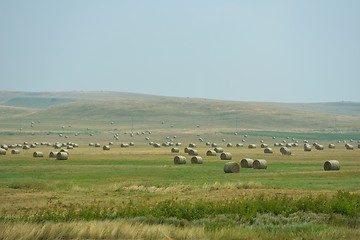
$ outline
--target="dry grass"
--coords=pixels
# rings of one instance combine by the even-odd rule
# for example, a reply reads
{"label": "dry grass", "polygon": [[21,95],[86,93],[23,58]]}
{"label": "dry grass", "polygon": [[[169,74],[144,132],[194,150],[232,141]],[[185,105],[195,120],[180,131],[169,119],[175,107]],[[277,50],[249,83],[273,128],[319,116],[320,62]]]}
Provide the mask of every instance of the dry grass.
{"label": "dry grass", "polygon": [[48,222],[43,224],[31,224],[27,223],[7,224],[0,223],[0,228],[2,229],[2,233],[0,233],[0,239],[13,240],[24,240],[47,239],[207,239],[203,228],[199,227],[193,227],[181,228],[169,225],[152,225],[137,223],[128,223],[123,220],[119,221],[102,221],[59,223]]}
{"label": "dry grass", "polygon": [[256,227],[220,228],[212,231],[208,231],[202,227],[189,227],[184,228],[170,225],[158,224],[133,223],[123,220],[116,221],[98,221],[59,223],[48,222],[40,224],[20,223],[0,223],[0,229],[2,229],[0,236],[0,240],[28,240],[51,239],[157,239],[161,240],[178,239],[194,239],[198,240],[205,239],[227,239],[225,240],[234,239],[268,239],[272,240],[289,239],[360,239],[360,230],[344,228],[330,229],[319,225],[313,226],[309,225],[294,227],[289,226],[281,228],[277,228],[272,231],[268,228]]}

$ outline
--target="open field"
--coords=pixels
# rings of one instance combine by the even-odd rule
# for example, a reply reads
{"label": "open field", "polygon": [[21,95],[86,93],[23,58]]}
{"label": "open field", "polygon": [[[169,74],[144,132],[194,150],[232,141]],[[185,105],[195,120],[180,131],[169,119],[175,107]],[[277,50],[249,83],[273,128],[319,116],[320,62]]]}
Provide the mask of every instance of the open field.
{"label": "open field", "polygon": [[[152,132],[137,135],[123,134],[120,140],[116,140],[109,151],[102,150],[102,146],[108,144],[109,134],[99,134],[96,141],[88,136],[77,135],[79,147],[70,150],[69,161],[60,161],[48,158],[49,152],[54,151],[53,147],[40,145],[33,149],[23,150],[17,155],[11,155],[9,149],[7,155],[0,157],[1,163],[0,167],[1,217],[4,227],[8,232],[6,238],[18,238],[11,229],[18,228],[21,233],[33,232],[32,238],[36,236],[41,237],[51,234],[68,238],[150,238],[227,239],[243,237],[249,239],[274,238],[285,238],[299,236],[324,239],[340,236],[351,239],[359,236],[359,209],[353,207],[360,203],[360,174],[359,163],[360,149],[346,150],[343,142],[339,143],[331,139],[318,141],[327,147],[322,151],[304,152],[302,146],[293,148],[291,157],[280,155],[279,147],[273,147],[274,154],[265,154],[260,146],[260,139],[272,147],[275,142],[290,141],[292,139],[253,136],[249,134],[243,143],[244,136],[231,134],[201,134],[181,133],[176,135]],[[268,160],[268,168],[264,170],[242,168],[239,173],[225,174],[223,168],[225,161],[218,156],[206,156],[206,151],[213,148],[206,146],[205,141],[215,143],[232,153],[233,161],[240,162],[241,158],[264,159]],[[187,165],[174,165],[171,147],[154,148],[147,143],[153,141],[161,143],[170,140],[182,143],[179,155],[187,156]],[[190,157],[182,151],[190,143],[195,143],[200,156],[204,158],[204,164],[190,164]],[[51,141],[68,140],[55,135],[25,135],[26,142],[41,142],[46,138]],[[324,160],[337,159],[341,164],[341,171],[323,171]],[[7,143],[17,143],[22,139],[15,135],[7,136]],[[40,158],[32,158],[33,151],[42,151],[46,157]],[[277,205],[272,207],[273,202],[292,203],[283,209]],[[134,147],[121,148],[119,143],[125,143],[134,142]],[[88,146],[88,142],[99,142],[101,147],[97,148]],[[246,148],[249,143],[254,143],[258,146],[255,150]],[[297,208],[301,201],[307,203],[309,208]],[[327,149],[328,143],[335,143],[336,149]],[[330,209],[315,211],[328,203]],[[266,205],[268,209],[260,210],[257,205]],[[225,147],[229,142],[233,143],[234,147]],[[235,147],[241,141],[245,147]],[[145,229],[138,233],[130,229]],[[341,206],[332,206],[332,200]],[[248,204],[249,211],[241,208]],[[338,196],[339,191],[344,191],[343,195]],[[198,141],[199,137],[203,138],[204,142]],[[29,229],[38,229],[36,233]],[[83,228],[92,230],[84,232]],[[69,235],[61,235],[68,231]]]}
{"label": "open field", "polygon": [[[0,106],[0,143],[9,145],[38,143],[36,147],[25,150],[18,146],[19,154],[11,154],[12,147],[8,149],[5,155],[0,155],[0,230],[0,239],[183,239],[360,239],[360,178],[359,117],[318,112],[305,114],[294,105],[292,109],[259,103],[241,103],[206,100],[159,98],[152,97],[117,100],[102,99],[102,94],[94,94],[101,99],[91,103],[79,101],[40,108],[33,108],[37,100],[27,107]],[[267,169],[241,168],[239,173],[224,174],[224,165],[229,160],[220,160],[220,156],[206,156],[207,150],[213,149],[207,142],[214,143],[233,155],[231,161],[239,163],[244,158],[267,160]],[[56,143],[75,143],[79,146],[69,150],[69,159],[63,161],[49,158],[50,151],[60,151],[52,146]],[[191,143],[196,143],[195,148],[203,159],[203,164],[191,164],[191,157],[183,151]],[[332,159],[339,160],[341,167],[339,171],[323,171],[324,161]],[[274,143],[299,143],[291,147],[292,155],[282,155]],[[303,142],[306,138],[310,144],[317,143],[324,145],[324,150],[303,151]],[[171,153],[172,146],[154,148],[149,142],[170,144],[183,143],[179,147],[180,153]],[[32,97],[19,94],[16,99],[3,97],[2,101],[22,104]],[[173,160],[176,155],[186,156],[187,164],[175,165]],[[274,150],[274,154],[265,154],[260,142],[265,143]],[[34,151],[44,152],[44,158],[33,158]],[[354,150],[346,150],[345,143],[354,145]],[[122,149],[121,144],[131,142],[135,144]],[[257,144],[256,149],[249,149],[248,144]],[[89,143],[99,143],[100,147],[89,146]],[[113,143],[107,151],[101,147]],[[327,148],[330,143],[335,145],[334,149]],[[327,112],[331,106],[326,105]]]}

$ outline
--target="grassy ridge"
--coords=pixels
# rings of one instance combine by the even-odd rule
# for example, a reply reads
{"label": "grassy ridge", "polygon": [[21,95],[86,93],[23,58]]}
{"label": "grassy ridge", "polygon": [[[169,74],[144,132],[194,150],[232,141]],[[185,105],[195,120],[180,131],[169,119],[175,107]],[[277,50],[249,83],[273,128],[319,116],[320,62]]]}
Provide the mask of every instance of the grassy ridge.
{"label": "grassy ridge", "polygon": [[31,131],[35,129],[28,129],[30,121],[39,121],[47,125],[46,130],[55,130],[50,127],[70,124],[84,128],[84,126],[103,129],[113,121],[118,129],[129,128],[134,126],[139,129],[163,129],[167,131],[171,129],[182,129],[208,131],[225,131],[231,130],[236,131],[245,129],[266,131],[270,130],[279,131],[321,131],[332,132],[336,131],[353,132],[358,132],[360,128],[359,116],[339,116],[322,113],[311,113],[269,104],[257,103],[231,102],[211,100],[193,99],[158,98],[129,99],[83,102],[69,103],[46,108],[20,118],[15,118],[10,115],[0,119],[0,124],[8,129],[17,129],[22,126],[25,130]]}

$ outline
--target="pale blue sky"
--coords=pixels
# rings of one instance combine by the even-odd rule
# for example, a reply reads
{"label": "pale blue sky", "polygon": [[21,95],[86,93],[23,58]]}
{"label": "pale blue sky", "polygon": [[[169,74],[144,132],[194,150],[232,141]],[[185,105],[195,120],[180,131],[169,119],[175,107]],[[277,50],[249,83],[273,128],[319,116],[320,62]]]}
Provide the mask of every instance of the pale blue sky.
{"label": "pale blue sky", "polygon": [[205,98],[244,101],[298,102],[360,101],[360,0],[256,0],[240,1],[183,0],[179,1],[161,0],[144,1],[138,0],[60,0],[0,0],[0,90],[39,91],[106,90],[172,96]]}

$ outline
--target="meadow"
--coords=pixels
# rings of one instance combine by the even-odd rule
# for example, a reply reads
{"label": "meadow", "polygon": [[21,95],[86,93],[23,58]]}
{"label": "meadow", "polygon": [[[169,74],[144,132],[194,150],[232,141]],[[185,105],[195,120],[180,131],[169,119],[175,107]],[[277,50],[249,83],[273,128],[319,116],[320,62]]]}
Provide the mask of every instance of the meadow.
{"label": "meadow", "polygon": [[[11,93],[1,95],[0,120],[0,144],[26,144],[37,143],[37,147],[26,150],[17,147],[21,154],[12,154],[10,147],[0,158],[0,239],[360,239],[360,151],[358,147],[360,136],[359,116],[350,114],[358,109],[358,105],[342,103],[346,115],[332,115],[337,104],[315,105],[317,112],[304,112],[304,106],[294,105],[290,108],[275,105],[258,103],[242,103],[197,99],[158,98],[151,96],[111,100],[119,94],[85,93],[58,94],[52,97],[50,93],[25,95]],[[230,161],[239,163],[244,158],[265,159],[268,165],[266,169],[240,168],[239,173],[224,173],[224,164]],[[53,147],[53,143],[63,143],[65,149],[69,143],[75,143],[79,146],[69,150],[69,160],[58,160],[49,157],[49,152],[61,150]],[[206,142],[216,144],[232,154],[232,160],[221,160],[219,156],[206,156],[207,150],[214,149]],[[195,143],[199,154],[203,159],[203,164],[191,164],[191,157],[183,151],[191,143]],[[291,147],[292,155],[282,155],[275,143],[298,143],[297,147]],[[303,148],[304,140],[324,145],[324,150],[305,152]],[[323,165],[326,160],[338,160],[341,166],[339,171],[324,171]],[[178,155],[186,157],[187,164],[175,165],[174,158]],[[266,154],[260,146],[262,142],[273,148],[274,154]],[[171,146],[152,147],[149,142],[175,144]],[[179,153],[171,153],[171,148],[180,142]],[[45,157],[33,158],[34,151],[42,152]],[[346,150],[345,143],[354,145],[354,150]],[[124,148],[120,144],[131,142],[135,145]],[[248,144],[256,144],[256,149],[249,149]],[[100,147],[89,146],[89,143],[99,143]],[[104,145],[109,145],[111,150],[102,150]],[[335,145],[334,149],[327,148],[330,143]],[[95,96],[97,101],[87,101]],[[241,143],[244,147],[237,147],[236,143]]]}
{"label": "meadow", "polygon": [[[108,144],[110,135],[106,133],[91,137],[82,134],[65,139],[55,135],[13,135],[5,136],[10,144],[25,139],[30,142],[39,142],[38,147],[12,155],[8,150],[7,155],[1,156],[0,175],[1,206],[0,218],[3,231],[1,239],[42,239],[46,238],[69,239],[75,238],[152,239],[284,239],[292,238],[319,239],[339,238],[352,239],[359,237],[360,190],[359,149],[346,150],[343,140],[339,143],[322,135],[320,143],[324,144],[335,143],[336,148],[304,152],[302,145],[292,148],[292,156],[281,155],[278,147],[273,147],[273,143],[293,140],[286,137],[255,136],[230,133],[179,133],[170,130],[166,133],[157,132],[121,135],[119,140],[114,141],[109,152],[101,148]],[[206,145],[206,141],[217,144],[232,154],[232,161],[239,162],[242,158],[267,159],[268,169],[241,168],[239,173],[225,174],[223,169],[225,161],[218,156],[206,156],[206,151],[213,148]],[[43,138],[56,142],[73,140],[80,146],[69,151],[69,159],[65,161],[56,160],[48,157],[49,152],[54,151],[53,147],[40,144]],[[174,165],[171,147],[154,148],[149,141],[162,143],[168,141],[181,143],[179,155],[186,156],[187,165]],[[199,154],[204,160],[204,164],[190,164],[190,157],[183,150],[190,143],[196,143]],[[341,164],[341,171],[323,171],[324,160],[337,159]],[[260,146],[260,140],[274,148],[274,154],[265,154]],[[42,158],[32,158],[33,151],[41,151],[46,155]],[[121,148],[120,143],[135,142],[133,147]],[[247,149],[249,143],[257,144],[257,149]],[[101,147],[89,146],[89,142],[99,142]],[[241,142],[245,146],[236,148],[235,144]],[[226,147],[229,142],[233,143],[234,147]]]}

